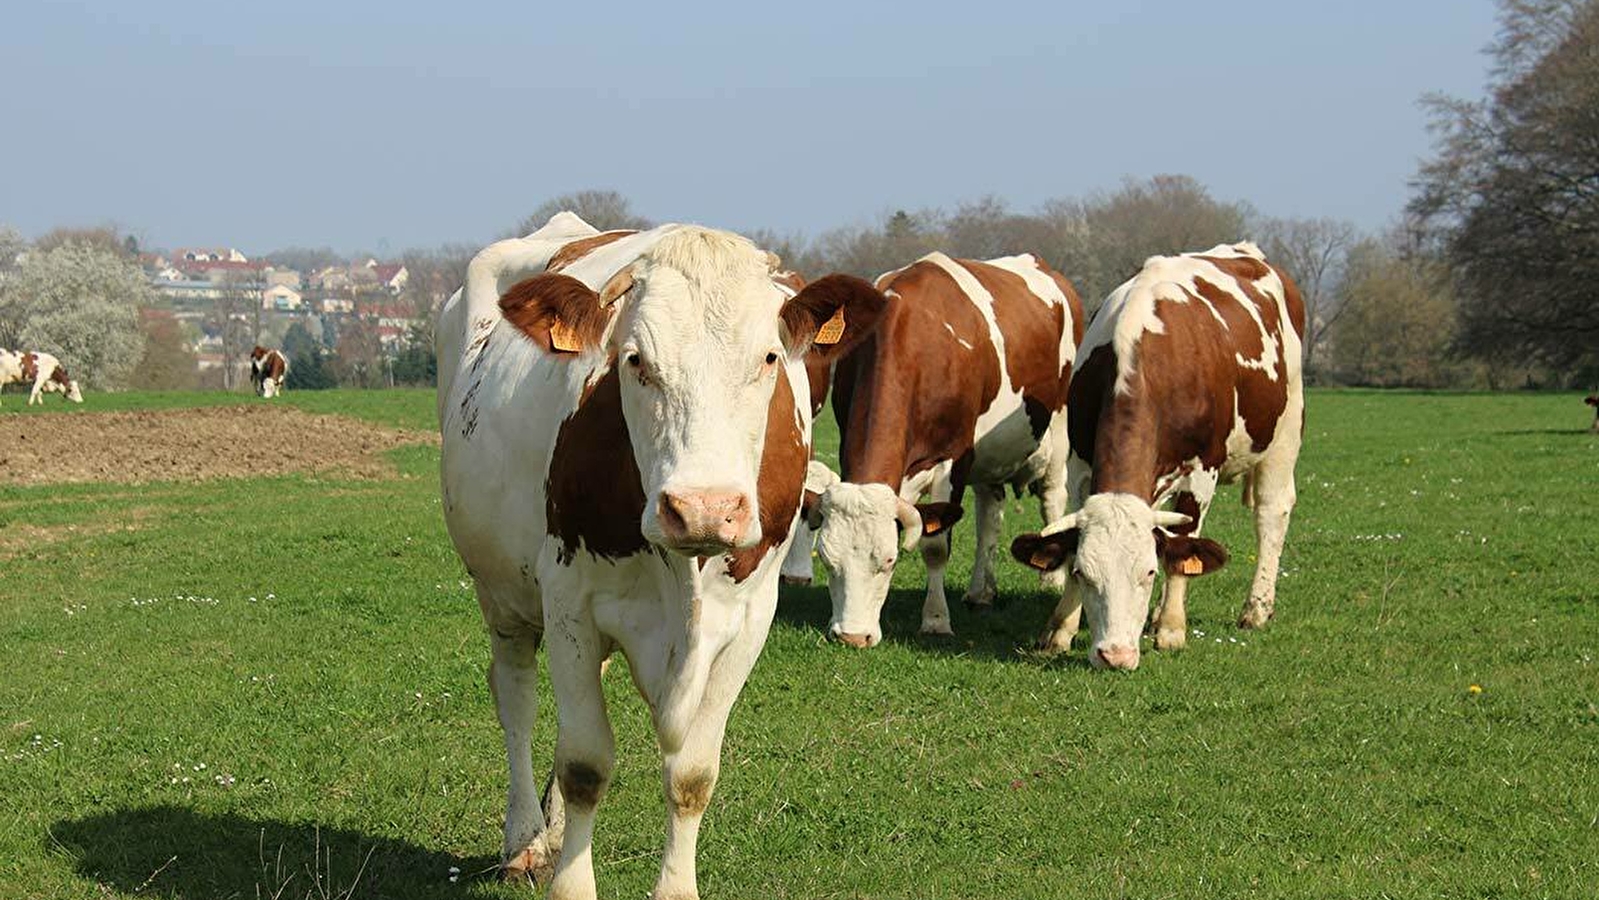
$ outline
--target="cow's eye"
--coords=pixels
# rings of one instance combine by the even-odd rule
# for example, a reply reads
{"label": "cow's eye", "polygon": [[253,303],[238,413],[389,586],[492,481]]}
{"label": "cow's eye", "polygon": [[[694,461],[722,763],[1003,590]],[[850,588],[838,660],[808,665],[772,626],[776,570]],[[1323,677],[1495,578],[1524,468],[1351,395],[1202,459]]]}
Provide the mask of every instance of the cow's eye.
{"label": "cow's eye", "polygon": [[775,364],[778,358],[778,354],[775,352],[768,352],[765,358],[765,363],[769,366]]}
{"label": "cow's eye", "polygon": [[626,359],[627,364],[633,368],[637,368],[641,366],[641,358],[639,353],[635,351],[627,354]]}

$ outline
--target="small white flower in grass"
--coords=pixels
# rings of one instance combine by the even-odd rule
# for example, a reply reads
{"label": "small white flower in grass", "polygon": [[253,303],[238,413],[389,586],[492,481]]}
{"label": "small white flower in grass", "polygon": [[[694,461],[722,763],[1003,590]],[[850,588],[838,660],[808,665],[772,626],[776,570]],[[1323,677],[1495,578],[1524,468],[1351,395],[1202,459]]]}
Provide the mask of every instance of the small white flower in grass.
{"label": "small white flower in grass", "polygon": [[454,875],[459,874],[461,870],[455,866],[451,866],[448,870],[448,874]]}
{"label": "small white flower in grass", "polygon": [[448,879],[449,883],[457,883],[459,875],[450,875]]}

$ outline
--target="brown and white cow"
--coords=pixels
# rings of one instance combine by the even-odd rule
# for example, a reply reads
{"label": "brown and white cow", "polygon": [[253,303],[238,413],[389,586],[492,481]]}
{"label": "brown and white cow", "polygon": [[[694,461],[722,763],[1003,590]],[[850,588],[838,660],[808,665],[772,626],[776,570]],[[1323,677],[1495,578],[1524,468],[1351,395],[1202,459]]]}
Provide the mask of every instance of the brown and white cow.
{"label": "brown and white cow", "polygon": [[[976,562],[964,600],[975,608],[990,605],[995,595],[993,552],[999,540],[1005,487],[1033,487],[1040,496],[1047,523],[1066,511],[1066,397],[1076,347],[1083,328],[1080,302],[1069,281],[1030,254],[973,262],[935,252],[904,268],[881,276],[876,285],[890,300],[878,330],[834,367],[833,407],[841,432],[841,482],[828,487],[807,510],[807,519],[817,532],[818,554],[828,572],[832,606],[829,634],[854,647],[869,647],[882,640],[881,616],[898,551],[920,548],[929,573],[920,631],[939,635],[953,632],[943,586],[952,526],[962,517],[961,498],[968,485],[976,496]],[[914,505],[926,494],[932,502]]]}
{"label": "brown and white cow", "polygon": [[[1139,662],[1139,635],[1147,615],[1157,649],[1182,647],[1186,637],[1185,597],[1188,578],[1217,570],[1227,561],[1225,549],[1199,534],[1218,485],[1245,476],[1244,500],[1254,507],[1259,562],[1239,626],[1261,627],[1273,616],[1278,565],[1295,498],[1294,472],[1302,437],[1303,407],[1301,356],[1304,310],[1297,286],[1248,242],[1178,256],[1150,258],[1136,277],[1115,289],[1095,315],[1078,355],[1068,403],[1072,458],[1068,475],[1074,512],[1038,533],[1016,538],[1011,551],[1022,562],[1043,570],[1071,562],[1072,578],[1039,643],[1046,650],[1068,650],[1086,605],[1091,633],[1093,665],[1133,669]],[[1167,574],[1161,603],[1149,617],[1151,590],[1158,569]]]}
{"label": "brown and white cow", "polygon": [[271,398],[281,393],[289,367],[287,358],[281,351],[256,345],[252,349],[250,357],[251,375],[256,394],[264,398]]}
{"label": "brown and white cow", "polygon": [[57,357],[47,353],[36,351],[17,353],[0,349],[0,387],[13,382],[31,383],[28,405],[43,403],[42,394],[50,392],[61,393],[65,399],[82,404],[83,399],[78,382],[72,378]]}
{"label": "brown and white cow", "polygon": [[[718,777],[720,748],[728,715],[762,647],[776,606],[779,566],[798,515],[810,440],[809,388],[801,360],[815,338],[842,352],[872,328],[883,297],[862,280],[831,275],[790,296],[773,284],[769,256],[737,234],[671,224],[634,234],[599,233],[568,212],[527,237],[498,242],[473,258],[464,288],[444,308],[437,331],[444,510],[452,540],[472,575],[493,648],[490,683],[504,732],[510,779],[502,858],[507,875],[551,875],[550,898],[594,898],[591,846],[596,807],[610,780],[614,759],[612,733],[600,680],[601,662],[619,648],[649,709],[664,760],[663,786],[670,814],[656,897],[696,898],[695,849],[700,822]],[[535,713],[536,651],[545,642],[558,719],[550,809],[542,809],[528,751]],[[818,335],[823,324],[839,318],[848,324]]]}

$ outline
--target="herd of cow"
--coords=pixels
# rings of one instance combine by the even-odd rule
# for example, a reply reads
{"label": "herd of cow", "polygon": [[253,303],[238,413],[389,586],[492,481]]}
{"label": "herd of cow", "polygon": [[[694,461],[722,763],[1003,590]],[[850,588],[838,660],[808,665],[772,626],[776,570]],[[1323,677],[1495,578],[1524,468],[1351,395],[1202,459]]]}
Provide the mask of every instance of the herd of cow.
{"label": "herd of cow", "polygon": [[[743,236],[687,225],[605,233],[564,212],[528,236],[494,243],[472,259],[464,287],[444,306],[437,329],[443,504],[451,538],[471,574],[492,645],[489,681],[504,734],[510,778],[502,861],[505,875],[549,880],[551,898],[594,897],[591,844],[596,808],[610,780],[615,750],[601,684],[603,662],[619,649],[650,712],[664,760],[663,788],[670,815],[655,898],[697,897],[694,846],[715,783],[727,717],[761,650],[776,608],[780,580],[810,580],[812,545],[828,573],[834,638],[862,649],[882,640],[880,616],[898,554],[919,549],[929,572],[921,631],[951,633],[943,576],[967,488],[975,495],[976,561],[964,601],[975,608],[992,604],[1004,492],[1037,494],[1046,527],[1014,540],[1010,551],[1061,598],[1039,641],[1045,650],[1068,650],[1086,609],[1094,666],[1135,669],[1146,624],[1158,649],[1183,646],[1187,580],[1223,566],[1227,551],[1199,534],[1219,484],[1240,479],[1257,524],[1257,568],[1239,625],[1258,628],[1272,617],[1280,553],[1295,500],[1294,470],[1301,443],[1303,304],[1294,283],[1250,242],[1150,260],[1086,322],[1071,282],[1029,254],[979,262],[933,253],[870,282],[837,273],[807,283]],[[545,644],[558,721],[553,776],[543,799],[530,760],[539,644]],[[837,474],[812,459],[812,420],[829,388],[842,440]],[[1150,598],[1159,572],[1165,584],[1151,617]]]}

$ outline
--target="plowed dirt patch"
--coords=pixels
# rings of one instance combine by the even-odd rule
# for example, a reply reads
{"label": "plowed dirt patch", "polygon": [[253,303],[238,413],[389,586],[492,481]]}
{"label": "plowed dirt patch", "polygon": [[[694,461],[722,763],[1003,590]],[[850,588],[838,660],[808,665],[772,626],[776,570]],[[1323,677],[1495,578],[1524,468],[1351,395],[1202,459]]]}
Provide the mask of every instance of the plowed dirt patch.
{"label": "plowed dirt patch", "polygon": [[213,478],[266,476],[309,472],[368,478],[392,477],[396,471],[380,452],[401,445],[439,442],[432,432],[399,431],[340,416],[309,414],[287,406],[253,406],[109,413],[67,413],[9,419],[0,442],[0,484],[34,484],[94,482],[194,481]]}

